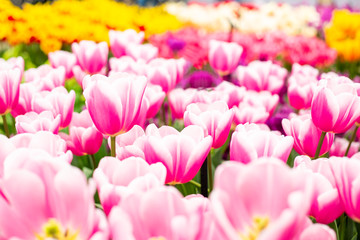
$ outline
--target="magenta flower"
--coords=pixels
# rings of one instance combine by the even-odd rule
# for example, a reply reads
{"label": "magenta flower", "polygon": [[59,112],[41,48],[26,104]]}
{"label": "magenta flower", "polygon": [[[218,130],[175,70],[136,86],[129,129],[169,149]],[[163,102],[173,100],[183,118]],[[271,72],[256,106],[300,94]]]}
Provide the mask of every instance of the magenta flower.
{"label": "magenta flower", "polygon": [[4,70],[0,70],[0,115],[4,115],[10,112],[11,112],[11,110],[15,108],[18,103],[19,99],[19,91],[21,79],[21,71],[18,67],[13,69]]}
{"label": "magenta flower", "polygon": [[11,112],[11,114],[15,117],[19,115],[23,115],[27,113],[28,112],[32,111],[32,108],[31,103],[32,99],[35,94],[36,93],[40,91],[39,86],[37,86],[34,82],[30,82],[28,83],[24,83],[20,84],[19,99],[19,101],[17,105]]}
{"label": "magenta flower", "polygon": [[163,103],[165,97],[165,93],[160,86],[156,85],[148,84],[145,90],[144,96],[149,102],[149,107],[147,110],[146,118],[148,119],[150,118],[154,118],[159,111]]}
{"label": "magenta flower", "polygon": [[346,157],[342,158],[336,157],[331,157],[329,161],[332,172],[334,176],[337,189],[341,200],[344,205],[346,214],[355,221],[360,223],[360,206],[358,201],[360,192],[359,183],[359,179],[360,163],[358,159],[350,159]]}
{"label": "magenta flower", "polygon": [[148,67],[147,63],[141,60],[141,59],[137,61],[132,58],[133,57],[128,56],[124,56],[120,58],[110,58],[109,63],[111,71],[109,72],[109,76],[110,75],[115,72],[124,72],[131,73],[137,75],[146,75],[146,70]]}
{"label": "magenta flower", "polygon": [[84,93],[87,108],[96,127],[101,133],[111,136],[115,136],[131,129],[137,122],[140,115],[146,115],[146,112],[141,112],[142,103],[145,90],[147,83],[147,79],[142,76],[136,76],[131,74],[121,73],[117,73],[108,77],[100,75],[95,75],[90,77],[91,81],[86,86]]}
{"label": "magenta flower", "polygon": [[158,163],[149,165],[144,159],[133,157],[126,158],[121,161],[112,157],[104,157],[100,162],[98,167],[94,172],[93,177],[96,183],[102,205],[107,216],[114,205],[115,206],[119,204],[123,198],[135,192],[146,191],[150,190],[150,189],[164,185],[166,176],[166,169],[162,163]]}
{"label": "magenta flower", "polygon": [[335,77],[321,80],[320,79],[319,86],[313,96],[311,108],[311,115],[314,123],[321,131],[328,132],[341,133],[345,132],[352,127],[355,122],[360,116],[360,98],[357,94],[355,84],[351,82],[351,80],[345,77]]}
{"label": "magenta flower", "polygon": [[225,75],[229,74],[235,70],[239,63],[241,55],[243,51],[242,47],[236,43],[231,43],[220,41],[214,40],[210,40],[209,46],[209,50],[208,54],[209,64],[221,75]]}
{"label": "magenta flower", "polygon": [[227,239],[248,239],[297,239],[302,233],[311,223],[307,216],[310,209],[313,198],[313,182],[306,172],[291,169],[284,163],[278,160],[270,159],[263,160],[246,165],[235,162],[224,163],[218,167],[215,173],[215,186],[210,198],[215,216],[216,222],[224,233]]}
{"label": "magenta flower", "polygon": [[265,62],[259,61],[252,61],[248,66],[244,67],[245,66],[240,66],[237,68],[235,73],[236,75],[237,84],[245,87],[249,90],[259,91],[268,91],[274,94],[278,94],[285,84],[285,80],[287,75],[287,70],[276,64],[274,64],[270,61]]}
{"label": "magenta flower", "polygon": [[235,124],[256,123],[265,123],[266,121],[269,117],[269,113],[264,106],[254,105],[245,102],[241,102],[238,106],[233,107],[234,111],[234,122]]}
{"label": "magenta flower", "polygon": [[321,158],[313,161],[307,156],[299,156],[295,158],[294,165],[297,169],[300,169],[306,171],[310,170],[313,174],[315,193],[315,199],[312,203],[311,209],[309,214],[316,219],[317,222],[321,223],[328,224],[332,222],[336,219],[344,212],[344,208],[343,204],[340,200],[338,192],[336,186],[335,179],[332,173],[330,166],[329,160],[325,158]]}
{"label": "magenta flower", "polygon": [[20,56],[18,57],[13,57],[7,60],[6,60],[2,58],[0,60],[0,70],[5,70],[17,68],[21,71],[21,76],[23,75],[24,69],[24,59]]}
{"label": "magenta flower", "polygon": [[76,65],[77,61],[76,56],[72,53],[66,51],[58,50],[60,51],[50,52],[48,55],[49,61],[51,65],[53,68],[57,68],[61,66],[65,68],[66,75],[66,79],[69,79],[73,77],[73,75],[74,75],[72,70],[75,65]]}
{"label": "magenta flower", "polygon": [[229,96],[228,99],[228,104],[229,108],[231,108],[235,106],[238,106],[239,104],[243,99],[246,94],[246,90],[245,87],[240,87],[233,84],[229,82],[225,81],[223,81],[218,85],[216,86],[215,91],[217,91]]}
{"label": "magenta flower", "polygon": [[65,134],[60,135],[66,142],[68,149],[72,151],[74,155],[82,156],[88,154],[95,154],[100,148],[102,144],[103,139],[103,135],[98,131],[93,123],[89,114],[88,110],[84,110],[80,113],[74,112],[71,122],[69,126],[69,135]]}
{"label": "magenta flower", "polygon": [[68,93],[64,87],[57,87],[50,91],[43,91],[35,94],[32,99],[31,103],[33,112],[40,113],[43,111],[51,111],[54,117],[60,114],[61,118],[60,128],[66,128],[70,123],[71,119],[74,108],[75,98],[75,92],[72,90]]}
{"label": "magenta flower", "polygon": [[83,40],[78,43],[74,42],[72,45],[72,50],[76,57],[78,65],[80,66],[82,70],[90,74],[95,74],[101,72],[106,66],[108,55],[108,46],[106,42],[96,43],[92,41]]}
{"label": "magenta flower", "polygon": [[125,55],[126,49],[129,45],[130,44],[140,44],[143,42],[144,38],[144,32],[139,32],[138,34],[135,30],[131,29],[128,29],[124,31],[117,31],[111,30],[109,31],[110,47],[113,54],[116,58],[119,58]]}
{"label": "magenta flower", "polygon": [[180,132],[179,132],[174,128],[168,126],[164,126],[157,128],[153,123],[147,127],[146,132],[147,139],[145,140],[144,151],[146,161],[150,164],[160,162],[164,164],[167,170],[166,183],[173,184],[185,183],[193,179],[199,170],[210,150],[212,143],[212,137],[210,136],[204,137],[204,132],[202,128],[198,126],[192,125],[185,128]]}
{"label": "magenta flower", "polygon": [[[295,116],[289,119],[283,119],[282,122],[283,128],[287,136],[292,136],[294,139],[294,148],[299,154],[306,155],[310,157],[315,157],[316,150],[321,134],[321,130],[315,126],[311,118],[311,114],[303,114],[305,115]],[[320,151],[320,156],[325,153],[329,151],[334,139],[334,133],[326,133],[325,138]]]}
{"label": "magenta flower", "polygon": [[77,238],[86,239],[108,239],[108,233],[106,220],[101,212],[95,209],[93,197],[95,190],[94,185],[89,185],[85,176],[80,170],[64,162],[57,161],[47,153],[40,150],[19,149],[8,155],[5,161],[4,174],[0,181],[0,213],[1,239],[51,239],[73,239]]}
{"label": "magenta flower", "polygon": [[204,131],[204,136],[210,135],[213,139],[212,147],[217,148],[221,147],[226,141],[230,131],[234,114],[233,110],[228,108],[227,102],[222,101],[218,101],[210,104],[202,103],[196,103],[190,104],[184,114],[184,122],[185,126],[194,125],[200,126]]}
{"label": "magenta flower", "polygon": [[24,115],[20,115],[15,118],[15,122],[16,122],[15,126],[17,131],[17,133],[35,133],[39,131],[48,131],[57,134],[60,126],[60,114],[55,117],[53,115],[50,111],[44,111],[39,114],[34,112],[29,112]]}
{"label": "magenta flower", "polygon": [[41,65],[41,66],[37,68],[33,68],[28,70],[24,72],[26,82],[34,82],[35,86],[36,84],[40,90],[45,90],[50,91],[55,88],[57,87],[64,86],[66,74],[65,69],[63,66],[59,66],[58,68],[54,68],[48,65]]}
{"label": "magenta flower", "polygon": [[[345,155],[345,153],[349,143],[349,141],[344,138],[338,137],[336,137],[333,144],[332,145],[329,152],[330,156],[344,157]],[[349,157],[351,157],[358,152],[360,145],[360,143],[358,142],[352,142],[349,151],[347,155]]]}
{"label": "magenta flower", "polygon": [[187,106],[192,103],[194,102],[194,100],[196,93],[196,89],[190,88],[184,90],[184,89],[180,88],[176,88],[170,92],[168,96],[168,100],[171,111],[172,117],[176,119],[182,119]]}

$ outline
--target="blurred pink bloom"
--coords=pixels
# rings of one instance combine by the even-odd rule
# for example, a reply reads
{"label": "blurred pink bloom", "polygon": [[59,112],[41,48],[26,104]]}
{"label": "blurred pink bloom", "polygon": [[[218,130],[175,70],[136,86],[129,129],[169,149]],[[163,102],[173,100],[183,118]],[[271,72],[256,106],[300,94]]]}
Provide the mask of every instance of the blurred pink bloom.
{"label": "blurred pink bloom", "polygon": [[136,124],[138,124],[139,118],[146,116],[146,112],[141,111],[144,93],[147,84],[147,80],[144,76],[140,76],[124,73],[117,73],[108,77],[100,75],[96,75],[89,77],[91,80],[85,87],[84,95],[86,100],[86,106],[95,125],[98,130],[105,135],[114,136],[129,130]]}
{"label": "blurred pink bloom", "polygon": [[223,92],[207,89],[201,89],[197,91],[196,92],[193,101],[193,103],[205,103],[209,104],[218,101],[223,101],[228,102],[229,96],[225,94],[221,93]]}
{"label": "blurred pink bloom", "polygon": [[204,137],[204,132],[201,127],[193,125],[186,127],[180,132],[179,132],[174,128],[168,126],[164,126],[157,128],[153,123],[147,127],[146,132],[147,139],[145,140],[144,151],[146,161],[150,164],[160,162],[164,164],[167,170],[166,183],[169,184],[174,184],[185,183],[193,179],[199,170],[210,150],[212,143],[212,137],[210,136]]}
{"label": "blurred pink bloom", "polygon": [[287,75],[287,70],[276,64],[274,64],[270,61],[265,62],[259,61],[253,61],[247,66],[240,66],[237,68],[235,73],[236,75],[237,84],[245,87],[249,90],[252,90],[260,92],[265,90],[270,92],[273,94],[278,94],[283,87],[285,83],[285,79]]}
{"label": "blurred pink bloom", "polygon": [[76,57],[78,65],[80,66],[82,70],[89,74],[95,74],[101,72],[106,66],[108,55],[108,46],[106,42],[102,42],[98,43],[98,44],[92,41],[83,40],[78,43],[74,42],[72,45],[72,50]]}
{"label": "blurred pink bloom", "polygon": [[241,124],[237,126],[235,131],[232,135],[230,143],[230,160],[241,162],[246,164],[257,160],[263,157],[273,157],[277,158],[286,163],[291,151],[293,146],[294,140],[291,136],[283,136],[278,132],[266,130],[255,124],[247,124],[241,125]]}
{"label": "blurred pink bloom", "polygon": [[[117,159],[122,160],[126,158],[133,157],[139,157],[145,159],[144,150],[144,139],[145,133],[142,127],[138,126],[139,125],[134,125],[130,130],[124,133],[117,136],[116,137],[116,155]],[[109,140],[109,144],[110,146],[110,142]]]}
{"label": "blurred pink bloom", "polygon": [[184,122],[185,126],[194,125],[200,126],[204,131],[204,136],[210,135],[213,139],[212,147],[217,148],[221,147],[227,139],[230,131],[234,114],[233,110],[229,108],[226,102],[222,101],[218,101],[209,104],[203,103],[195,103],[188,105],[184,114]]}
{"label": "blurred pink bloom", "polygon": [[93,123],[89,114],[88,110],[84,109],[81,113],[74,112],[71,122],[69,126],[69,135],[63,133],[61,136],[66,142],[68,149],[72,151],[74,155],[82,156],[88,154],[95,154],[100,148],[102,144],[103,139],[103,135],[98,131]]}
{"label": "blurred pink bloom", "polygon": [[149,165],[144,159],[133,157],[126,158],[121,161],[112,157],[104,157],[100,162],[98,167],[94,172],[93,177],[96,183],[100,200],[106,214],[108,215],[112,207],[118,205],[123,198],[135,192],[142,191],[147,191],[150,189],[164,185],[166,176],[166,169],[162,163],[158,163]]}
{"label": "blurred pink bloom", "polygon": [[120,58],[111,58],[109,61],[110,69],[112,70],[109,72],[109,76],[110,75],[116,72],[124,72],[131,73],[137,75],[146,75],[146,71],[148,67],[147,63],[142,60],[141,59],[136,61],[132,57],[128,56],[124,56]]}
{"label": "blurred pink bloom", "polygon": [[149,83],[154,84],[161,86],[164,92],[167,93],[173,89],[174,89],[177,83],[177,67],[176,60],[172,59],[169,59],[169,60],[157,58],[150,61],[146,69],[146,75],[148,79]]}
{"label": "blurred pink bloom", "polygon": [[355,221],[358,222],[360,221],[360,206],[358,201],[360,192],[359,184],[359,180],[360,162],[358,159],[353,159],[345,157],[341,158],[337,157],[331,157],[329,161],[332,172],[334,176],[337,189],[341,200],[344,205],[346,214]]}
{"label": "blurred pink bloom", "polygon": [[149,102],[149,107],[147,110],[146,118],[148,119],[150,118],[154,118],[159,111],[163,103],[165,97],[165,93],[160,86],[151,84],[148,84],[145,90],[144,96]]}
{"label": "blurred pink bloom", "polygon": [[237,124],[254,123],[265,123],[266,121],[269,117],[269,113],[264,106],[257,105],[253,105],[246,102],[242,102],[237,106],[233,106],[234,112],[234,122],[237,126]]}
{"label": "blurred pink bloom", "polygon": [[209,51],[208,55],[209,63],[220,75],[225,75],[229,74],[235,70],[239,63],[241,55],[243,51],[242,47],[236,43],[231,43],[220,41],[214,40],[210,40],[209,47]]}
{"label": "blurred pink bloom", "polygon": [[26,71],[25,72],[24,74],[26,82],[34,82],[34,84],[38,86],[40,90],[46,90],[50,91],[55,88],[60,86],[64,86],[66,74],[65,69],[63,66],[59,66],[58,68],[54,68],[49,65],[41,65],[40,67],[36,68],[32,68]]}
{"label": "blurred pink bloom", "polygon": [[299,156],[295,158],[294,165],[297,169],[300,169],[306,171],[310,170],[313,174],[315,190],[315,201],[313,201],[309,215],[316,219],[317,222],[321,223],[328,224],[332,222],[336,219],[344,212],[344,208],[343,204],[340,200],[338,192],[336,186],[335,179],[332,173],[330,166],[329,160],[325,158],[321,158],[313,161],[307,156]]}
{"label": "blurred pink bloom", "polygon": [[129,44],[127,48],[126,49],[126,55],[130,56],[135,60],[140,60],[140,59],[146,62],[148,62],[154,59],[158,56],[158,48],[156,47],[151,44]]}
{"label": "blurred pink bloom", "polygon": [[62,66],[65,68],[66,75],[66,79],[69,79],[73,77],[73,72],[72,70],[75,65],[76,65],[77,61],[76,56],[72,53],[66,51],[58,50],[60,51],[50,52],[48,55],[49,60],[52,67],[55,68]]}
{"label": "blurred pink bloom", "polygon": [[34,237],[41,239],[64,239],[68,238],[95,239],[107,239],[108,231],[107,225],[103,213],[95,209],[93,197],[95,192],[95,188],[93,184],[88,184],[85,175],[78,169],[60,161],[54,161],[53,157],[43,151],[39,150],[19,149],[7,156],[4,165],[4,174],[0,182],[0,213],[1,239],[34,239]]}
{"label": "blurred pink bloom", "polygon": [[33,97],[31,103],[33,112],[40,113],[43,111],[51,111],[54,117],[60,114],[61,118],[60,129],[67,127],[70,123],[72,116],[74,108],[75,98],[75,93],[73,89],[69,92],[63,87],[57,87],[50,91],[44,91],[36,93]]}
{"label": "blurred pink bloom", "polygon": [[168,96],[168,100],[171,111],[172,117],[176,119],[182,119],[187,106],[192,103],[195,97],[197,90],[192,88],[185,89],[185,90],[181,88],[176,88],[170,92]]}
{"label": "blurred pink bloom", "polygon": [[238,239],[239,235],[243,239],[276,239],[280,240],[293,239],[298,239],[304,229],[308,226],[310,221],[307,216],[310,209],[313,198],[313,182],[306,172],[290,169],[285,163],[271,158],[245,165],[235,162],[229,162],[221,164],[216,170],[215,175],[215,186],[210,198],[215,216],[216,222],[226,235],[226,239]]}
{"label": "blurred pink bloom", "polygon": [[333,77],[326,79],[320,80],[319,84],[313,96],[311,108],[311,115],[314,123],[321,131],[339,133],[345,132],[352,127],[355,122],[360,116],[360,98],[357,94],[355,86],[347,77]]}
{"label": "blurred pink bloom", "polygon": [[215,91],[217,91],[223,93],[223,94],[228,96],[228,107],[231,108],[234,106],[238,106],[239,104],[243,99],[246,94],[246,90],[245,87],[241,87],[237,86],[232,83],[226,81],[224,81],[219,84],[219,85],[216,86]]}
{"label": "blurred pink bloom", "polygon": [[306,66],[302,66],[298,64],[293,65],[292,73],[288,80],[288,88],[287,92],[289,100],[290,105],[296,109],[300,110],[301,109],[305,109],[310,108],[313,96],[318,80],[317,81],[318,70],[307,65]]}
{"label": "blurred pink bloom", "polygon": [[279,101],[279,95],[275,94],[270,93],[272,92],[266,91],[257,92],[255,91],[249,90],[245,92],[245,95],[242,102],[247,103],[253,106],[257,107],[265,107],[266,111],[270,114],[268,115],[271,116],[278,105]]}
{"label": "blurred pink bloom", "polygon": [[73,157],[71,151],[67,151],[66,142],[59,136],[52,133],[48,131],[42,131],[35,133],[24,133],[15,135],[14,137],[10,138],[10,142],[17,148],[23,148],[40,149],[47,152],[49,154],[54,157],[58,157],[67,162],[71,162]]}
{"label": "blurred pink bloom", "polygon": [[19,96],[21,77],[21,71],[20,69],[16,67],[16,68],[4,70],[0,70],[0,115],[4,115],[10,112],[11,112],[11,110],[15,108],[19,101]]}
{"label": "blurred pink bloom", "polygon": [[[303,114],[305,115],[295,116],[289,119],[283,119],[282,122],[283,128],[287,136],[292,136],[294,139],[294,148],[299,154],[306,155],[314,158],[321,134],[321,130],[316,127],[313,122],[310,114]],[[320,151],[320,156],[324,154],[329,151],[334,139],[334,133],[326,133],[325,138]]]}
{"label": "blurred pink bloom", "polygon": [[0,70],[7,70],[17,68],[20,70],[22,77],[24,70],[24,59],[20,56],[18,57],[13,57],[7,60],[0,58]]}
{"label": "blurred pink bloom", "polygon": [[27,113],[28,112],[32,111],[32,108],[31,103],[32,99],[35,94],[36,93],[40,91],[39,86],[37,86],[35,82],[30,82],[28,83],[24,83],[20,84],[19,99],[19,101],[17,105],[11,112],[11,114],[15,117],[19,115],[23,115]]}
{"label": "blurred pink bloom", "polygon": [[53,115],[50,111],[44,111],[39,114],[35,112],[29,112],[23,115],[20,115],[15,118],[15,122],[16,122],[15,126],[18,134],[21,133],[35,133],[39,131],[49,131],[55,134],[57,134],[60,126],[60,114],[55,117]]}
{"label": "blurred pink bloom", "polygon": [[109,31],[110,47],[113,54],[116,58],[119,58],[125,55],[126,49],[129,45],[130,44],[140,44],[143,42],[144,38],[144,32],[139,32],[138,34],[135,30],[131,29],[128,29],[124,31],[117,31],[111,30]]}
{"label": "blurred pink bloom", "polygon": [[[344,157],[346,150],[348,146],[349,142],[347,139],[339,137],[336,137],[333,144],[332,145],[329,152],[330,156]],[[352,142],[349,151],[347,155],[347,157],[351,157],[356,153],[358,152],[360,145],[360,143],[358,142]]]}
{"label": "blurred pink bloom", "polygon": [[[128,235],[131,228],[133,237],[125,239],[136,239],[140,240],[157,239],[171,239],[178,240],[182,239],[195,240],[199,229],[196,219],[193,218],[188,206],[189,204],[183,200],[182,195],[173,187],[163,187],[155,188],[143,193],[139,192],[131,195],[123,200],[119,206],[123,211],[116,207],[111,211],[116,211],[116,214],[112,212],[110,214],[110,226],[113,237],[114,240],[122,239],[126,232]],[[124,233],[119,233],[119,229],[125,229]],[[123,217],[120,218],[114,216],[118,214]],[[121,224],[116,224],[119,219]]]}

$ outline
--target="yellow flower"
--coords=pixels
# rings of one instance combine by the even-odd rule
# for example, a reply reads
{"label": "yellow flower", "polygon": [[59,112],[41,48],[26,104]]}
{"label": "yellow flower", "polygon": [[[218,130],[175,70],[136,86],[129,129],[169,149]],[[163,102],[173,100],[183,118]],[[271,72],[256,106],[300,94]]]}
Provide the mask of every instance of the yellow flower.
{"label": "yellow flower", "polygon": [[327,44],[332,48],[336,49],[340,58],[346,61],[355,61],[360,60],[360,13],[352,13],[347,10],[335,10],[331,21],[328,26],[326,26],[324,30]]}

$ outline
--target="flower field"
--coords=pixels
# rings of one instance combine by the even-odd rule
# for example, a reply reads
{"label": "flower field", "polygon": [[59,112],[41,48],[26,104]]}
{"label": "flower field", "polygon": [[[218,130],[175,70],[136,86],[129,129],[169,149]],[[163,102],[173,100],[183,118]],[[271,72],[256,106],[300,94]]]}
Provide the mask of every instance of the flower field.
{"label": "flower field", "polygon": [[16,6],[4,0],[0,9],[0,240],[132,240],[201,240],[214,239],[267,240],[360,239],[360,66],[359,41],[360,12],[349,7],[297,5],[271,3],[261,4],[227,2],[212,4],[168,2],[155,7],[141,7],[108,0],[58,0],[50,3]]}

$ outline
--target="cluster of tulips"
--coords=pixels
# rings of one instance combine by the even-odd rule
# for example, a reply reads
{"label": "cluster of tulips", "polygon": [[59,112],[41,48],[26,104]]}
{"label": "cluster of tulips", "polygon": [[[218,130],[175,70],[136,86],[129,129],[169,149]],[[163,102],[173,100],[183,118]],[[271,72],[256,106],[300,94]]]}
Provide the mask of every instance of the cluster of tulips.
{"label": "cluster of tulips", "polygon": [[[245,66],[239,64],[244,49],[236,43],[213,40],[209,42],[208,60],[213,72],[195,71],[185,59],[158,59],[158,48],[150,44],[142,44],[145,35],[130,29],[123,32],[110,31],[110,48],[114,57],[108,61],[109,48],[105,42],[82,41],[72,44],[72,52],[59,51],[48,54],[50,64],[24,71],[24,61],[20,57],[0,61],[0,111],[6,136],[0,135],[0,239],[59,239],[63,240],[86,239],[282,239],[343,239],[348,236],[355,237],[359,234],[360,162],[359,143],[354,142],[360,122],[360,85],[345,77],[332,72],[320,74],[318,70],[310,66],[293,65],[291,73],[278,64],[268,61],[254,61]],[[89,156],[89,168],[76,168],[74,162],[76,156]],[[83,92],[68,91],[63,85],[74,77]],[[174,186],[185,189],[184,184],[192,184],[196,194],[183,196]],[[104,143],[110,151],[109,156],[94,157]],[[15,117],[16,135],[10,131],[11,115]],[[289,164],[290,155],[294,148],[298,155],[293,164]],[[86,101],[80,113],[74,112],[74,106],[82,102]],[[215,164],[215,155],[220,152],[221,164]],[[191,80],[198,88],[185,88]],[[350,129],[352,134],[349,142],[344,137]],[[272,123],[280,120],[281,128]]]}

